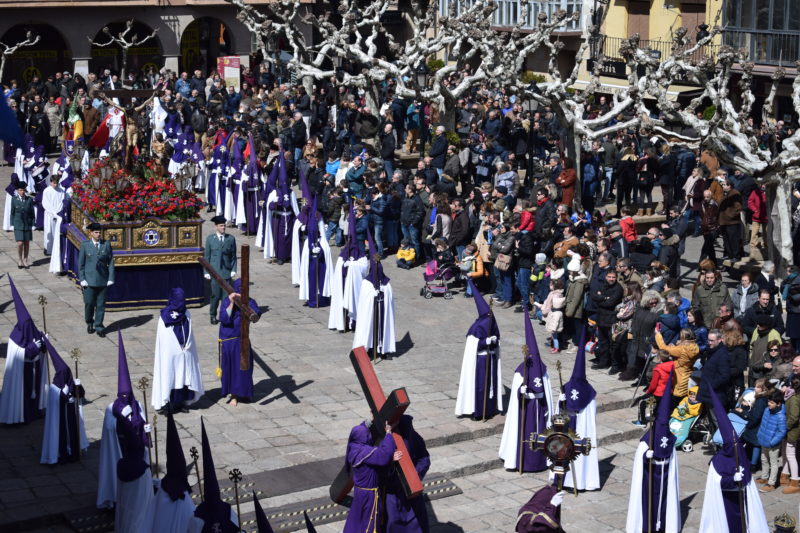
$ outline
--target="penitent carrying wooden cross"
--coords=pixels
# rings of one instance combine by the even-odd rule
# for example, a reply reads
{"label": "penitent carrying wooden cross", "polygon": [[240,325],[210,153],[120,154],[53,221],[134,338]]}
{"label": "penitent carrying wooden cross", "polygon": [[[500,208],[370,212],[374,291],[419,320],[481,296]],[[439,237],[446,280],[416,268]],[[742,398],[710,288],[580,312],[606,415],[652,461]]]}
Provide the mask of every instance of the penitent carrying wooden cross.
{"label": "penitent carrying wooden cross", "polygon": [[[385,436],[385,423],[393,424],[397,422],[410,404],[405,388],[394,389],[387,398],[382,389],[367,352],[364,347],[356,347],[350,354],[350,359],[363,390],[373,418],[370,430],[376,443]],[[403,439],[399,434],[392,433],[397,450],[402,452],[402,457],[396,464],[398,474],[407,497],[411,498],[419,496],[423,490],[423,486]],[[337,503],[343,503],[353,486],[353,481],[346,465],[336,477],[330,488],[330,498]]]}
{"label": "penitent carrying wooden cross", "polygon": [[[233,297],[231,300],[240,311],[242,316],[240,333],[241,347],[240,370],[249,370],[250,360],[249,324],[258,322],[260,316],[251,309],[249,305],[249,245],[243,244],[240,251],[241,287],[240,297]],[[199,257],[198,260],[212,278],[229,295],[236,292],[233,288],[214,268],[204,257]]]}

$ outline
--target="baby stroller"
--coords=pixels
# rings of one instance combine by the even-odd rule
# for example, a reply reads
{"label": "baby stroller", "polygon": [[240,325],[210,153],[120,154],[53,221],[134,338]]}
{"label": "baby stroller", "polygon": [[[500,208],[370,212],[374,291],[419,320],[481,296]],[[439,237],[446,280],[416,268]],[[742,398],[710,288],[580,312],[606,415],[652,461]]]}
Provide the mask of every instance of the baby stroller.
{"label": "baby stroller", "polygon": [[[741,414],[735,410],[731,410],[727,415],[732,424],[737,436],[741,436],[745,429],[747,424],[747,419]],[[749,404],[748,409],[754,401],[749,398],[755,398],[755,390],[751,388],[744,390],[737,401],[735,408],[743,408],[742,402],[746,398]],[[714,433],[711,441],[718,446],[722,446],[723,442],[720,432],[718,428]]]}
{"label": "baby stroller", "polygon": [[436,260],[427,262],[424,275],[425,285],[420,291],[420,295],[427,299],[431,299],[435,295],[442,295],[446,299],[452,299],[453,294],[450,288],[450,283],[457,279],[458,273],[458,269],[454,263],[450,263],[439,265]]}
{"label": "baby stroller", "polygon": [[[702,403],[697,402],[691,403],[687,395],[673,411],[669,423],[670,432],[676,436],[675,447],[679,447],[686,453],[693,451],[693,443],[690,434],[699,432],[694,428],[701,420]],[[698,389],[696,386],[689,389],[689,393],[696,396]]]}

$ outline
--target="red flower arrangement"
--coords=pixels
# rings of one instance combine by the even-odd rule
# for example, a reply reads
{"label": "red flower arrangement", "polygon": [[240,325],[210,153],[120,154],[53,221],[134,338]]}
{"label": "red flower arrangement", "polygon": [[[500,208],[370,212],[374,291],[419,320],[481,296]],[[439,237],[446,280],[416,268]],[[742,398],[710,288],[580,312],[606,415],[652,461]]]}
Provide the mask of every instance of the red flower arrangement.
{"label": "red flower arrangement", "polygon": [[[138,161],[131,172],[125,169],[115,169],[109,179],[102,179],[102,169],[111,163],[106,160],[99,160],[86,174],[82,179],[76,180],[72,183],[73,197],[88,215],[98,221],[132,221],[152,217],[170,220],[185,220],[197,218],[204,202],[194,193],[188,190],[178,191],[173,180],[163,176],[163,169],[153,161]],[[93,182],[100,185],[96,188],[92,186]]]}

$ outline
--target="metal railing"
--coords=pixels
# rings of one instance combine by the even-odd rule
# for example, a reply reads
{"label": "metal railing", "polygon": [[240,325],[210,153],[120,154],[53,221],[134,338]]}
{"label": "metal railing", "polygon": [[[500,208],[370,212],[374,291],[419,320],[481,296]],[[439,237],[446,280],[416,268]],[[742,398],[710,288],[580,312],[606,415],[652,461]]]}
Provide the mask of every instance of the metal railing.
{"label": "metal railing", "polygon": [[[521,27],[525,29],[534,29],[538,23],[538,14],[543,13],[550,19],[556,11],[562,10],[570,14],[581,11],[583,0],[546,0],[529,3],[524,7],[519,0],[496,0],[497,8],[494,12],[492,24],[497,27],[512,27],[518,24],[524,15],[525,22]],[[448,16],[451,3],[455,5],[456,15],[473,4],[472,0],[439,0],[439,16]],[[569,22],[559,31],[580,31],[584,30],[583,17]]]}
{"label": "metal railing", "polygon": [[750,30],[746,31],[726,30],[723,35],[724,44],[739,48],[743,48],[749,52],[750,61],[759,64],[782,65],[792,65],[800,55],[800,33],[784,33],[773,31],[756,31]]}
{"label": "metal railing", "polygon": [[[643,49],[648,48],[652,51],[652,55],[659,59],[666,59],[672,52],[672,43],[666,41],[640,40],[639,47]],[[622,44],[626,39],[613,37],[605,37],[603,40],[603,52],[606,57],[612,60],[623,61],[619,51]],[[692,60],[698,61],[708,57],[715,57],[719,49],[719,45],[713,45],[709,44],[702,47],[695,52],[690,56]]]}

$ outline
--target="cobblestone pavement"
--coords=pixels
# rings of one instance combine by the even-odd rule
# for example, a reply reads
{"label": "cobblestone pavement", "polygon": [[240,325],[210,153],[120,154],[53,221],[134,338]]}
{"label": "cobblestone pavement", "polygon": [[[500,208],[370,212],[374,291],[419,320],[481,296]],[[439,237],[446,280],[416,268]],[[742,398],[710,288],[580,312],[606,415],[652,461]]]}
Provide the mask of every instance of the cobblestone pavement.
{"label": "cobblestone pavement", "polygon": [[[349,428],[368,416],[368,408],[347,357],[353,335],[327,331],[328,310],[304,308],[290,281],[290,265],[270,265],[253,249],[251,264],[252,296],[268,310],[250,332],[256,354],[254,402],[234,408],[220,401],[216,367],[216,328],[209,324],[207,307],[192,310],[206,393],[188,414],[177,414],[176,420],[184,449],[199,445],[201,415],[205,420],[220,477],[235,466],[247,475],[343,456]],[[447,474],[464,493],[433,502],[434,531],[512,531],[517,509],[530,497],[531,490],[543,484],[544,475],[520,475],[504,472],[496,454],[503,417],[484,423],[454,418],[453,412],[466,330],[475,318],[475,303],[458,295],[452,300],[420,298],[421,270],[401,271],[390,258],[384,263],[395,293],[398,354],[375,365],[385,391],[404,385],[409,393],[416,428],[432,445],[432,472]],[[47,297],[47,329],[62,357],[77,346],[83,353],[79,374],[88,393],[84,416],[91,446],[82,463],[52,466],[38,464],[43,426],[41,420],[24,427],[0,427],[0,523],[29,521],[30,526],[44,527],[40,518],[95,504],[97,466],[103,411],[116,395],[117,351],[116,330],[122,329],[132,378],[151,377],[157,310],[112,312],[106,314],[107,339],[85,334],[81,293],[69,280],[49,274],[41,248],[42,232],[35,232],[31,253],[35,265],[29,270],[16,269],[13,233],[0,232],[0,333],[5,357],[5,340],[16,322],[6,272],[12,276],[33,317],[41,324],[37,296]],[[601,405],[608,408],[598,416],[605,484],[602,491],[566,499],[564,518],[568,530],[616,531],[624,524],[632,455],[639,433],[632,430],[633,413],[619,408],[630,399],[631,389],[611,376],[589,371]],[[698,525],[708,457],[698,451],[681,455],[681,494],[685,504],[687,532]],[[504,382],[508,384],[521,357],[522,315],[512,309],[496,310],[502,334]],[[763,496],[769,518],[783,511],[797,514],[798,498],[774,493]],[[310,495],[320,497],[328,480],[320,479],[317,490],[282,495],[261,502],[266,508],[302,501]],[[685,258],[695,260],[700,248],[699,239],[690,239]],[[574,354],[563,354],[564,380],[569,378]],[[555,356],[544,355],[556,385]],[[318,531],[341,531],[340,523],[319,526]],[[0,167],[0,183],[6,183],[12,170]],[[254,241],[232,230],[239,243]],[[163,463],[163,422],[158,421]],[[544,330],[536,324],[540,342],[545,340]]]}

